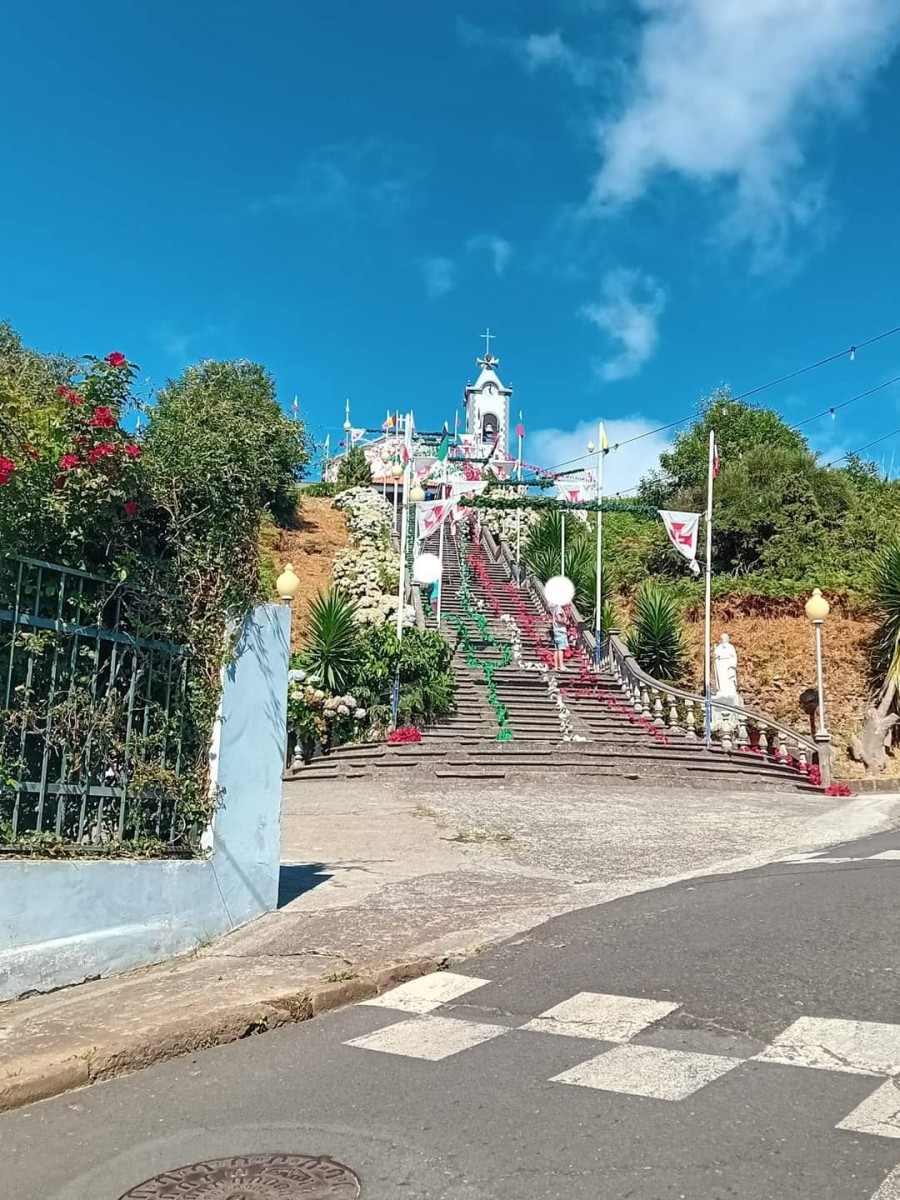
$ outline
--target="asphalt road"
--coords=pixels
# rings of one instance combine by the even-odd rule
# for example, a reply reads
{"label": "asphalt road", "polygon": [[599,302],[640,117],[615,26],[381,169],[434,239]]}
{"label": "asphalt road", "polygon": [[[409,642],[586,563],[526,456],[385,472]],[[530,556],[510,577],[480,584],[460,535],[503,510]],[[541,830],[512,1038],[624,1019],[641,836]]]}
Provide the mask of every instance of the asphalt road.
{"label": "asphalt road", "polygon": [[270,1151],[328,1154],[358,1172],[366,1200],[725,1200],[900,1200],[900,1079],[900,1000],[900,831],[743,874],[696,880],[571,914],[378,1005],[362,1005],[301,1025],[205,1052],[0,1117],[0,1181],[11,1200],[112,1200],[155,1173],[210,1157]]}

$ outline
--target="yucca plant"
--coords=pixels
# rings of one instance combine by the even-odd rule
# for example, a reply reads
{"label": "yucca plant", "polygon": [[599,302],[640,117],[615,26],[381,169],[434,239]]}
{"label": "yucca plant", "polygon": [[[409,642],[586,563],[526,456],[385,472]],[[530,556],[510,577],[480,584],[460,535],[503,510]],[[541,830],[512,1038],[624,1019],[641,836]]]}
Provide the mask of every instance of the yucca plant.
{"label": "yucca plant", "polygon": [[628,648],[643,670],[660,681],[671,682],[678,680],[682,671],[685,653],[681,616],[675,600],[665,590],[653,585],[644,585],[637,596],[633,623],[627,638]]}
{"label": "yucca plant", "polygon": [[357,654],[359,633],[356,618],[357,606],[336,588],[324,593],[319,593],[310,605],[309,630],[307,643],[302,655],[303,664],[313,678],[319,681],[323,688],[336,695],[345,691],[351,678]]}

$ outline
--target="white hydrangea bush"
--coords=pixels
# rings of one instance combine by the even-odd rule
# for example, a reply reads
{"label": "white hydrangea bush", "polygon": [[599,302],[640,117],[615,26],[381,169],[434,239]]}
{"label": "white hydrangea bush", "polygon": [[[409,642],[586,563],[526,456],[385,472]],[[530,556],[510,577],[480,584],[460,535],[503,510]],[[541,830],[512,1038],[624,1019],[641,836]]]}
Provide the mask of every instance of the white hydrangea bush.
{"label": "white hydrangea bush", "polygon": [[399,574],[399,556],[391,541],[392,511],[386,500],[373,489],[358,486],[340,493],[334,500],[334,507],[345,512],[350,539],[348,547],[338,553],[333,563],[332,574],[335,587],[339,588],[358,604],[357,619],[363,624],[379,624],[395,617],[397,609],[397,590]]}
{"label": "white hydrangea bush", "polygon": [[[505,540],[514,552],[516,543],[517,529],[521,528],[521,536],[523,544],[530,530],[540,519],[540,511],[533,509],[509,510],[491,508],[478,510],[482,525],[489,530],[495,538]],[[524,489],[515,488],[493,489],[490,494],[492,498],[506,498],[513,500],[525,494]],[[521,524],[517,525],[517,515]]]}

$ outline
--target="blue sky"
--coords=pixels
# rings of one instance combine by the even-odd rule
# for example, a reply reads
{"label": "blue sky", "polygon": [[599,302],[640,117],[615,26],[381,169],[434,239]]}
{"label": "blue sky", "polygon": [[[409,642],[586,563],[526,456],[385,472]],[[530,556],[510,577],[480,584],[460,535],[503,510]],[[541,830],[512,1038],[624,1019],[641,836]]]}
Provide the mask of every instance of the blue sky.
{"label": "blue sky", "polygon": [[[100,0],[11,0],[0,15],[2,132],[0,310],[33,346],[76,353],[123,349],[156,385],[202,357],[251,357],[271,368],[286,408],[296,392],[315,432],[340,425],[347,395],[356,425],[380,422],[386,409],[414,407],[420,428],[452,419],[488,324],[499,334],[494,348],[529,431],[525,456],[550,465],[579,452],[600,416],[616,440],[684,415],[703,392],[726,380],[739,392],[900,324],[898,208],[899,7],[894,0],[514,0],[364,4],[338,0],[155,0],[154,4]],[[793,421],[900,374],[900,335],[766,394]],[[900,426],[899,385],[808,427],[813,444],[830,458]],[[632,485],[665,442],[653,435],[609,457],[612,486]],[[889,466],[900,436],[871,451]]]}

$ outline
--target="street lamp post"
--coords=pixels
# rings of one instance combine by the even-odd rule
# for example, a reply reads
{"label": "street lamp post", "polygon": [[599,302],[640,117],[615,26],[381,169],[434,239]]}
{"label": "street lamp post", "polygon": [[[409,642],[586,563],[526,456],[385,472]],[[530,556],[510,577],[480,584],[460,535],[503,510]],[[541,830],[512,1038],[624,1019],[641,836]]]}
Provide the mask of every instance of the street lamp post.
{"label": "street lamp post", "polygon": [[824,786],[829,786],[831,781],[830,760],[830,745],[831,739],[826,727],[824,692],[823,657],[822,648],[822,628],[831,608],[819,588],[815,588],[805,607],[806,615],[813,625],[815,633],[818,704],[818,728],[815,738],[819,751],[819,762],[821,781]]}

